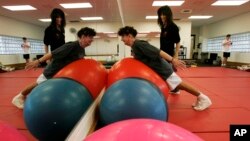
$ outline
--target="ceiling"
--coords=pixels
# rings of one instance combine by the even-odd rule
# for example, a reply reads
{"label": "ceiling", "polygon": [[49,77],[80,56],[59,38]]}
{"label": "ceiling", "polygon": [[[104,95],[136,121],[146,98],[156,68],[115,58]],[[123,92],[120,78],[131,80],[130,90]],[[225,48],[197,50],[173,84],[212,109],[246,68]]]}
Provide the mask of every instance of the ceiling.
{"label": "ceiling", "polygon": [[[153,0],[38,0],[0,0],[0,15],[23,21],[37,25],[42,26],[46,26],[49,24],[38,21],[38,19],[43,18],[49,18],[50,13],[53,8],[61,8],[65,13],[67,22],[82,22],[79,17],[88,16],[101,16],[105,19],[100,22],[120,22],[126,25],[127,22],[143,22],[150,21],[145,19],[145,15],[156,15],[156,12],[159,7],[151,7]],[[193,27],[198,27],[202,25],[213,23],[221,20],[241,14],[246,13],[250,11],[250,1],[240,6],[219,7],[211,6],[216,0],[185,0],[184,4],[179,7],[171,7],[174,15],[174,19],[183,21],[187,21],[189,16],[194,15],[213,15],[213,17],[209,19],[203,20],[191,20]],[[82,9],[63,9],[58,3],[70,3],[73,2],[90,2],[94,8]],[[9,11],[1,6],[14,5],[27,5],[27,4],[37,8],[37,10],[29,11],[16,11],[18,12]],[[183,13],[182,10],[191,10],[191,13]]]}

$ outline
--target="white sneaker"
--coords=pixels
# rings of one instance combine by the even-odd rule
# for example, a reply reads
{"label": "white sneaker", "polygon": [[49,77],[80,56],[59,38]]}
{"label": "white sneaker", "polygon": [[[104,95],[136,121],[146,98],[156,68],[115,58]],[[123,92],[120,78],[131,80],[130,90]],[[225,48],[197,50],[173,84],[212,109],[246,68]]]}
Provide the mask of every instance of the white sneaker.
{"label": "white sneaker", "polygon": [[206,96],[207,97],[197,98],[197,99],[196,103],[192,105],[194,109],[198,111],[202,111],[206,109],[207,108],[212,105],[212,103],[210,99]]}
{"label": "white sneaker", "polygon": [[24,97],[20,92],[19,94],[15,96],[12,100],[12,104],[16,106],[17,108],[22,109],[23,109],[24,105]]}

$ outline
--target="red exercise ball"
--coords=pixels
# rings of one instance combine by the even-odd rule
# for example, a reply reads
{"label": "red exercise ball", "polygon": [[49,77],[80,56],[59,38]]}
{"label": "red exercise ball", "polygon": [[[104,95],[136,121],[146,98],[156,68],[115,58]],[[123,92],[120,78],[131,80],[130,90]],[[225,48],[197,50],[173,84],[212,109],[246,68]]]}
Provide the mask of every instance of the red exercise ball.
{"label": "red exercise ball", "polygon": [[69,78],[74,80],[80,83],[88,89],[93,98],[96,98],[101,91],[104,86],[106,86],[107,77],[107,73],[108,74],[106,69],[101,63],[96,61],[97,60],[89,59],[81,59],[76,61],[75,61],[66,66],[57,73],[54,77],[60,77]]}
{"label": "red exercise ball", "polygon": [[165,97],[167,99],[169,92],[169,88],[166,82],[155,72],[150,68],[141,62],[133,58],[125,58],[120,61],[114,64],[111,68],[109,72],[108,78],[108,82],[107,86],[109,87],[110,86],[115,82],[122,79],[127,78],[133,78],[133,77],[145,79],[151,82],[157,86],[161,91]]}
{"label": "red exercise ball", "polygon": [[20,133],[17,129],[6,123],[2,121],[0,121],[0,141],[27,141],[29,140],[25,138],[25,136]]}

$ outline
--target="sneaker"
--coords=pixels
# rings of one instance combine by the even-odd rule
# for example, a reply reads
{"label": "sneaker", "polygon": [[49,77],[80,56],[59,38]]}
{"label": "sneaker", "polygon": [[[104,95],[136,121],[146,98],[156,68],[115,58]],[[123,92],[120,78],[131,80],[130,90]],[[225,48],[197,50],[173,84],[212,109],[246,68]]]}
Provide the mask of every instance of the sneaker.
{"label": "sneaker", "polygon": [[176,95],[180,94],[180,90],[179,89],[175,89],[173,90],[172,90],[168,93],[172,94],[176,94]]}
{"label": "sneaker", "polygon": [[212,105],[212,104],[211,100],[207,97],[203,98],[197,98],[197,100],[195,104],[192,104],[195,106],[193,108],[198,111],[202,111],[206,109],[207,108]]}
{"label": "sneaker", "polygon": [[12,104],[16,106],[17,108],[22,109],[23,109],[24,105],[24,97],[20,92],[19,94],[15,96],[12,100]]}

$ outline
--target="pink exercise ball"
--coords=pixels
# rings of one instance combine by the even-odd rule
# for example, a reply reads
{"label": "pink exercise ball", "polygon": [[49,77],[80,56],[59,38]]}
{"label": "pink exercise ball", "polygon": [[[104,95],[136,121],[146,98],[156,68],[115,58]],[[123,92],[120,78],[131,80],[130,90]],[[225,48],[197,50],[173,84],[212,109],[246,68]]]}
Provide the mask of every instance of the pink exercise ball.
{"label": "pink exercise ball", "polygon": [[0,121],[0,141],[27,141],[29,140],[25,138],[25,136],[20,133],[17,129],[6,123],[2,121]]}
{"label": "pink exercise ball", "polygon": [[94,132],[85,138],[84,141],[202,141],[204,140],[198,137],[198,136],[187,130],[176,125],[166,122],[158,120],[150,119],[131,119],[129,120],[125,120],[117,122],[114,123],[104,127]]}

